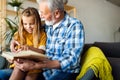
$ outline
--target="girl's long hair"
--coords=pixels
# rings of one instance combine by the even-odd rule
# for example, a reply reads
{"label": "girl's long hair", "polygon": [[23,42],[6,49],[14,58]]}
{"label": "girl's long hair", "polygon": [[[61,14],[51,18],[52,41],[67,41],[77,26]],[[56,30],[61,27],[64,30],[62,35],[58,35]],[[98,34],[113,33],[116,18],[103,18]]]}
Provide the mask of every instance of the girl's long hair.
{"label": "girl's long hair", "polygon": [[26,16],[27,17],[33,16],[35,18],[34,21],[35,19],[35,24],[32,35],[33,37],[33,45],[36,49],[38,46],[38,45],[40,38],[40,31],[42,27],[41,24],[41,20],[38,12],[37,9],[30,7],[29,7],[23,11],[21,16],[20,25],[18,29],[18,34],[20,39],[20,43],[21,45],[25,45],[26,44],[26,40],[24,36],[26,32],[23,26],[23,23],[22,16]]}

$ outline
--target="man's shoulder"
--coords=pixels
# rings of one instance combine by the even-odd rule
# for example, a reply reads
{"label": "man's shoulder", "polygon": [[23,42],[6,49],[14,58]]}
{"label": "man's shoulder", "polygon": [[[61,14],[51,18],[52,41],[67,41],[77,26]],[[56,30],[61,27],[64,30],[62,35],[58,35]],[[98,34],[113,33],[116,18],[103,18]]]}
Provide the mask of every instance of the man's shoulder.
{"label": "man's shoulder", "polygon": [[80,20],[71,16],[67,14],[66,14],[65,18],[67,19],[65,20],[72,24],[76,24],[74,23],[78,24],[82,24]]}
{"label": "man's shoulder", "polygon": [[75,27],[79,26],[83,27],[83,26],[82,22],[78,19],[70,16],[68,15],[66,18],[65,22],[64,22],[66,25],[70,27],[70,26],[73,27],[74,26]]}

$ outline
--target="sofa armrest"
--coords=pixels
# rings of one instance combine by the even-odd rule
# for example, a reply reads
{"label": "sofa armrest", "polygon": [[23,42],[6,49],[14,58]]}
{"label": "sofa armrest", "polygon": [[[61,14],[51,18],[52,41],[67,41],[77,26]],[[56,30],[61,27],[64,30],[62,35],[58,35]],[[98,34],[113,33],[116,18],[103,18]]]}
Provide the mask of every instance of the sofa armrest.
{"label": "sofa armrest", "polygon": [[10,63],[6,60],[7,59],[1,56],[0,57],[0,69],[4,69],[9,68]]}
{"label": "sofa armrest", "polygon": [[120,80],[120,58],[107,57],[112,67],[112,75],[113,73],[114,80]]}

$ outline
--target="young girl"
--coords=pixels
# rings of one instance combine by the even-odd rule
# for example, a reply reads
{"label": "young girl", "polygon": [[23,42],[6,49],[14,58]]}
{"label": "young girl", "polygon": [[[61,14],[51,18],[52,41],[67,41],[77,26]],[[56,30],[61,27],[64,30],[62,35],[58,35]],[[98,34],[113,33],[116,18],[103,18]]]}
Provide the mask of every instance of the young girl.
{"label": "young girl", "polygon": [[[32,50],[40,53],[44,53],[45,52],[46,36],[46,35],[44,31],[44,27],[41,26],[41,21],[38,11],[34,8],[28,7],[30,8],[25,9],[22,13],[21,18],[20,25],[18,29],[18,32],[15,33],[13,39],[15,41],[17,41],[17,45],[15,45],[16,51],[17,52],[21,51],[22,50],[29,50],[27,49]],[[11,76],[9,80],[36,80],[38,75],[39,72],[40,74],[41,70],[34,70],[26,72],[23,72],[14,66],[14,64],[10,65],[11,68],[15,68],[14,69]],[[17,73],[19,73],[19,75],[17,76],[14,75]]]}

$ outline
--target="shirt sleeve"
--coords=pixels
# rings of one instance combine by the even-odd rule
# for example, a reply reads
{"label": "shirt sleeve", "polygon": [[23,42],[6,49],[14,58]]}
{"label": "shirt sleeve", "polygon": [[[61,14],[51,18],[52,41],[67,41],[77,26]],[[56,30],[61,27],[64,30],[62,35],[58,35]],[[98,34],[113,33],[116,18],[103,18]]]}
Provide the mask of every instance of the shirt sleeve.
{"label": "shirt sleeve", "polygon": [[40,41],[38,47],[40,49],[41,49],[45,50],[46,42],[46,33],[43,31],[41,31],[40,34]]}
{"label": "shirt sleeve", "polygon": [[76,66],[77,68],[78,66],[80,62],[79,63],[81,56],[80,58],[83,47],[84,43],[84,32],[83,25],[82,24],[78,22],[78,23],[72,25],[70,29],[69,28],[69,33],[68,31],[67,36],[65,42],[64,49],[62,55],[59,59],[61,65],[61,69],[64,71],[68,70],[73,68],[74,70]]}
{"label": "shirt sleeve", "polygon": [[20,42],[20,38],[18,32],[18,31],[14,33],[13,38],[15,40],[19,42]]}

